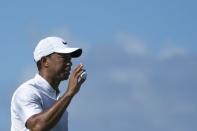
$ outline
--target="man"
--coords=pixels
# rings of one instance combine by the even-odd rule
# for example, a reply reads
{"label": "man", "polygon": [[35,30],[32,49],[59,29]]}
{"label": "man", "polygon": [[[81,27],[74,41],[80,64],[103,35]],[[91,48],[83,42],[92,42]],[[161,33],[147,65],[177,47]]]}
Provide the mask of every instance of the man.
{"label": "man", "polygon": [[[78,48],[70,48],[67,44],[62,38],[56,37],[47,37],[39,42],[34,51],[34,59],[37,65],[39,73],[32,79],[22,84],[14,93],[12,98],[11,107],[11,123],[12,121],[11,131],[68,131],[68,113],[66,110],[73,97],[79,90],[85,79],[81,78],[80,76],[84,71],[82,64],[78,65],[72,72],[70,78],[69,77],[71,69],[72,64],[71,59],[78,57],[82,54],[82,49]],[[61,97],[59,95],[59,89],[58,87],[61,81],[69,79],[67,89]]]}

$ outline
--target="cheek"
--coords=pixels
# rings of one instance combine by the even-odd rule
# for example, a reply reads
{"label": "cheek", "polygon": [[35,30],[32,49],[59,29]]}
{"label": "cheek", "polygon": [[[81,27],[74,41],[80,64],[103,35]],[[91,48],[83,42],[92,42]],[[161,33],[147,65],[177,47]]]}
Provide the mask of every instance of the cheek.
{"label": "cheek", "polygon": [[63,61],[59,59],[53,59],[53,61],[51,61],[50,65],[50,69],[54,75],[57,75],[61,73],[62,72],[64,72],[66,66],[64,61]]}
{"label": "cheek", "polygon": [[65,65],[62,63],[56,63],[54,69],[55,67],[56,72],[60,72],[64,71]]}
{"label": "cheek", "polygon": [[56,74],[59,73],[62,68],[62,65],[61,64],[57,62],[52,62],[54,63],[50,63],[49,68],[49,69],[52,74]]}

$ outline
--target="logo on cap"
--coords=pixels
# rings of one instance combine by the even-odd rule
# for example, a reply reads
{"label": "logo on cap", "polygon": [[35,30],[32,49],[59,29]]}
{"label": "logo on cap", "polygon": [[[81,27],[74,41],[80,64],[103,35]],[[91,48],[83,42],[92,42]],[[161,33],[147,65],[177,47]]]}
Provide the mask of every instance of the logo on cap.
{"label": "logo on cap", "polygon": [[67,43],[68,42],[63,42],[65,41],[61,42],[66,45]]}

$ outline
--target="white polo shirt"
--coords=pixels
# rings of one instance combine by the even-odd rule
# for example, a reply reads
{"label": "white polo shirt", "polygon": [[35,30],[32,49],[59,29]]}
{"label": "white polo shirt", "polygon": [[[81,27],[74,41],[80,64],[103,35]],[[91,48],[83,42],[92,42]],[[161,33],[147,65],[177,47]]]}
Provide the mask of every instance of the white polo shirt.
{"label": "white polo shirt", "polygon": [[[11,103],[11,131],[28,131],[30,130],[26,128],[25,124],[26,122],[32,115],[37,114],[49,108],[58,100],[59,96],[56,92],[50,85],[47,81],[38,74],[36,74],[36,76],[32,79],[24,83],[14,92]],[[69,112],[65,111],[59,122],[57,124],[51,131],[68,131],[68,113]]]}

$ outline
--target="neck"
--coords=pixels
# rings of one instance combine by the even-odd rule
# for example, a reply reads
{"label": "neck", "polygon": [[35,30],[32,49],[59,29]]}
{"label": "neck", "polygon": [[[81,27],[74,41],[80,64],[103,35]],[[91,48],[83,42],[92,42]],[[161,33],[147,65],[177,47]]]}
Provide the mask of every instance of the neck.
{"label": "neck", "polygon": [[54,89],[58,92],[59,92],[59,87],[60,81],[57,80],[53,77],[49,75],[47,75],[49,74],[42,71],[39,71],[39,75],[43,77],[52,87]]}

